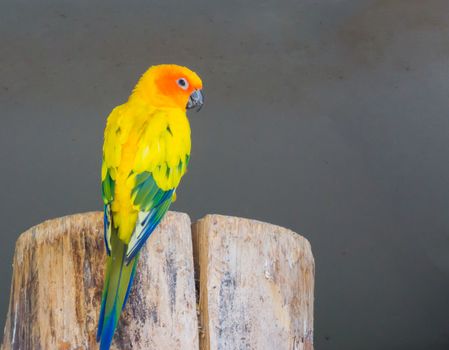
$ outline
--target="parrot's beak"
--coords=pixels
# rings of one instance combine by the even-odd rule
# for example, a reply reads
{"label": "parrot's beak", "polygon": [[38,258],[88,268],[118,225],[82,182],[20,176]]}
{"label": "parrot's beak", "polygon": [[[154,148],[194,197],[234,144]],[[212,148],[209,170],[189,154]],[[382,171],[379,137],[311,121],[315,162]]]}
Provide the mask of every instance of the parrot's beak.
{"label": "parrot's beak", "polygon": [[204,102],[204,96],[201,90],[194,90],[190,96],[187,104],[186,109],[192,109],[196,108],[197,109],[197,113],[202,107]]}

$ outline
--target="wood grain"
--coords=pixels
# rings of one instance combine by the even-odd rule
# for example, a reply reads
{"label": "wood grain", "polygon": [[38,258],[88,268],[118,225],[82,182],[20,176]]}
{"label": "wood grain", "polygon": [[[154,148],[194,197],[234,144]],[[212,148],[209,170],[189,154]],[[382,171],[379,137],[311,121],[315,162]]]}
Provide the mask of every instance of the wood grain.
{"label": "wood grain", "polygon": [[[208,215],[190,228],[190,219],[186,214],[169,212],[143,249],[129,301],[120,320],[111,350],[133,349],[238,350],[313,350],[313,317],[314,261],[308,241],[292,231],[273,225],[252,220],[214,215]],[[95,337],[103,280],[105,252],[103,244],[103,229],[102,214],[97,212],[75,215],[47,221],[23,233],[17,241],[14,259],[10,303],[1,350],[67,350],[98,349]],[[196,274],[199,301],[200,328],[198,328],[194,270]]]}
{"label": "wood grain", "polygon": [[[17,241],[14,259],[10,301],[2,346],[2,350],[77,350],[98,348],[95,338],[103,280],[105,254],[102,239],[103,223],[102,214],[97,212],[75,215],[47,221],[23,233]],[[129,301],[121,318],[112,346],[112,350],[137,349],[167,349],[198,350],[198,335],[195,294],[190,219],[186,214],[169,212],[149,240],[142,252],[134,284]]]}
{"label": "wood grain", "polygon": [[199,281],[200,339],[200,348],[204,350],[272,350],[276,349],[295,350],[313,350],[313,303],[314,281],[314,262],[309,242],[298,234],[281,227],[253,220],[215,215],[208,215],[193,226],[193,238],[196,270]]}

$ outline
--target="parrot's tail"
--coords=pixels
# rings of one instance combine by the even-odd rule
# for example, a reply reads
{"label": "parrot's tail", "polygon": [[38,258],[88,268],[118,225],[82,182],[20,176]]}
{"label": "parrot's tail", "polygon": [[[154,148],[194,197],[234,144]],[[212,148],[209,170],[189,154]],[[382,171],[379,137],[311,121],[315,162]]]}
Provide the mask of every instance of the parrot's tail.
{"label": "parrot's tail", "polygon": [[121,312],[125,305],[131,288],[136,269],[137,263],[139,257],[137,254],[127,265],[125,261],[126,249],[127,246],[118,238],[116,234],[111,234],[111,255],[107,257],[107,264],[102,297],[102,301],[97,334],[97,341],[100,341],[100,350],[109,350],[113,337]]}

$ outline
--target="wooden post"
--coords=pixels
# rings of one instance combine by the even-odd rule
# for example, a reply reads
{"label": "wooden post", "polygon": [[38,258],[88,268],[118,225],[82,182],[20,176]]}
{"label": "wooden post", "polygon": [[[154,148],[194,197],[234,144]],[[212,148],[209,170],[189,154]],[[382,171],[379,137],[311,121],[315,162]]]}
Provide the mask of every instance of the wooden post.
{"label": "wooden post", "polygon": [[[209,214],[190,229],[190,220],[186,214],[169,212],[147,243],[142,252],[133,288],[115,335],[112,350],[170,349],[189,350],[313,350],[313,311],[314,261],[308,241],[290,230],[257,221]],[[103,222],[101,213],[86,213],[48,221],[33,228],[21,235],[16,244],[10,302],[1,350],[87,350],[98,349],[95,337],[102,288],[105,251],[103,244]],[[200,340],[199,345],[195,295],[193,255],[199,290]]]}
{"label": "wooden post", "polygon": [[[103,280],[105,251],[102,240],[103,220],[101,213],[87,213],[48,221],[23,233],[17,241],[13,265],[13,275],[10,301],[2,347],[3,350],[89,350],[98,348],[95,338]],[[198,336],[190,222],[186,214],[169,212],[150,238],[141,255],[133,288],[127,305],[122,316],[114,340],[112,350],[169,349],[198,350]]]}
{"label": "wooden post", "polygon": [[200,339],[200,348],[204,350],[234,350],[238,349],[257,350],[313,350],[313,303],[314,281],[314,261],[308,241],[292,231],[273,225],[252,220],[215,215],[208,215],[193,226],[193,236],[195,260],[197,276],[199,269]]}

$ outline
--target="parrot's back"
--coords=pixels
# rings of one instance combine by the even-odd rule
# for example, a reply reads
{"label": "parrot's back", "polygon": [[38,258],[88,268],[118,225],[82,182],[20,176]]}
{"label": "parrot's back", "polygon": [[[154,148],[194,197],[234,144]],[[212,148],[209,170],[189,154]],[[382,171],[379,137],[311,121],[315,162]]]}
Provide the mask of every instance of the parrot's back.
{"label": "parrot's back", "polygon": [[160,222],[175,198],[175,191],[187,169],[190,156],[190,126],[185,112],[186,106],[201,106],[202,102],[201,88],[202,84],[196,74],[184,67],[172,65],[163,65],[150,68],[140,80],[128,102],[115,108],[108,118],[104,137],[102,175],[102,191],[104,203],[104,235],[107,255],[105,278],[97,336],[101,350],[109,350],[122,309],[126,303],[136,270],[140,249]]}
{"label": "parrot's back", "polygon": [[103,162],[106,169],[104,190],[105,204],[106,244],[110,254],[107,259],[106,276],[97,338],[101,341],[101,350],[109,348],[120,314],[126,302],[133,281],[138,259],[138,252],[165,214],[173,199],[174,191],[186,169],[190,152],[190,129],[186,117],[175,112],[149,108],[142,110],[134,106],[121,105],[111,113],[105,133],[104,158]]}

